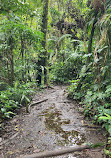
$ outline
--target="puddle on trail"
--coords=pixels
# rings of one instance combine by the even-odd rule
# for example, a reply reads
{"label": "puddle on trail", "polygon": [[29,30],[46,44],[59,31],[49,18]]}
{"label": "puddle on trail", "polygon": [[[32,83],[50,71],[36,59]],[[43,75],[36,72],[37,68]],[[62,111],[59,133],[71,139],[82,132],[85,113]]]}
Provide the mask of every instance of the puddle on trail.
{"label": "puddle on trail", "polygon": [[58,135],[59,139],[57,141],[57,145],[64,146],[72,146],[79,145],[83,144],[86,140],[86,139],[85,135],[80,133],[79,131],[75,130],[71,130],[72,128],[70,130],[70,127],[65,130],[61,127],[64,126],[68,126],[70,123],[70,119],[61,119],[62,114],[61,113],[59,110],[53,108],[53,107],[49,107],[51,108],[47,109],[41,113],[40,112],[40,116],[43,116],[44,117],[44,121],[46,129],[52,131],[52,133],[54,133]]}

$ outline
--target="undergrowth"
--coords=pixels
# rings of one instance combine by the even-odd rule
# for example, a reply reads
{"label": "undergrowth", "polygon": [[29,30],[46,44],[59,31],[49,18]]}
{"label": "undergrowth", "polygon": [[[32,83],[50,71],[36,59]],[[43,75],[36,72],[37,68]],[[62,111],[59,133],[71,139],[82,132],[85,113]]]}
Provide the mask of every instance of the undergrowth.
{"label": "undergrowth", "polygon": [[4,119],[10,118],[14,116],[16,113],[17,109],[18,109],[22,106],[26,106],[27,103],[31,101],[33,95],[35,90],[36,84],[32,82],[25,83],[21,83],[20,85],[19,81],[16,81],[14,85],[14,87],[12,87],[8,86],[6,90],[2,90],[0,93],[0,116],[1,120]]}

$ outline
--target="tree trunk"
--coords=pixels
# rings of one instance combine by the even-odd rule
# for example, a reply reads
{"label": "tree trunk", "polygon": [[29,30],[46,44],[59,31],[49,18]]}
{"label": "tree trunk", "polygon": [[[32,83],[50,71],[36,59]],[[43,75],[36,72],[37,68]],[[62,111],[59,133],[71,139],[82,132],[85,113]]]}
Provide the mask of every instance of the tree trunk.
{"label": "tree trunk", "polygon": [[22,61],[22,78],[24,81],[24,69],[23,71],[24,63],[24,44],[22,36],[21,37],[21,49]]}
{"label": "tree trunk", "polygon": [[[92,28],[89,40],[88,50],[88,54],[91,54],[92,50],[92,42],[94,34],[95,29],[95,25],[97,21],[97,16],[96,18],[97,14],[96,13],[95,17]],[[90,57],[87,58],[87,63],[91,62],[90,61]]]}
{"label": "tree trunk", "polygon": [[44,82],[47,83],[47,64],[48,66],[47,61],[48,57],[47,50],[47,31],[48,17],[48,10],[49,0],[44,0],[43,13],[42,18],[42,22],[41,31],[42,31],[44,35],[42,43],[43,50],[44,48],[43,54],[38,57],[39,58],[38,61],[38,72],[37,79],[39,84],[41,84],[42,80],[42,74],[43,76],[42,71],[42,67],[40,66],[43,66],[44,70]]}
{"label": "tree trunk", "polygon": [[10,53],[10,72],[11,70],[10,79],[10,85],[13,86],[14,76],[14,67],[13,54],[13,45],[12,47],[13,40],[12,35],[9,39]]}

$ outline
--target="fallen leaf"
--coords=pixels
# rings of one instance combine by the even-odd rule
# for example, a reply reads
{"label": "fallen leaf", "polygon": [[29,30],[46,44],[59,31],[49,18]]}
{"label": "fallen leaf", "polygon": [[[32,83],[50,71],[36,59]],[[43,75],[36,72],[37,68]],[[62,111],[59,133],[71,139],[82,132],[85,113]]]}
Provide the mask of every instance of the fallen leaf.
{"label": "fallen leaf", "polygon": [[81,124],[84,125],[84,120],[81,120]]}
{"label": "fallen leaf", "polygon": [[41,132],[41,135],[44,136],[44,134],[45,133]]}
{"label": "fallen leaf", "polygon": [[16,125],[15,128],[16,131],[19,131],[19,125]]}
{"label": "fallen leaf", "polygon": [[40,151],[40,149],[36,149],[32,152],[35,153],[41,152]]}
{"label": "fallen leaf", "polygon": [[14,152],[10,151],[8,151],[8,154],[12,155]]}

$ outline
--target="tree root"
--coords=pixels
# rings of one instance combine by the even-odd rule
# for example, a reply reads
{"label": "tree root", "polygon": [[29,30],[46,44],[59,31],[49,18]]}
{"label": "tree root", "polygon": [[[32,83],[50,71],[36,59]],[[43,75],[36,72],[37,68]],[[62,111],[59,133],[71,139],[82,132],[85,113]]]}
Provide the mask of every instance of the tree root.
{"label": "tree root", "polygon": [[37,104],[47,101],[49,99],[43,99],[45,100],[41,100],[33,103],[29,105],[28,110],[30,114],[31,106],[35,106]]}
{"label": "tree root", "polygon": [[53,151],[46,151],[38,153],[33,154],[31,155],[27,155],[19,158],[38,158],[51,157],[65,154],[70,153],[72,153],[78,151],[82,151],[82,150],[91,148],[91,146],[87,144],[85,145],[84,145],[73,147],[66,148]]}

